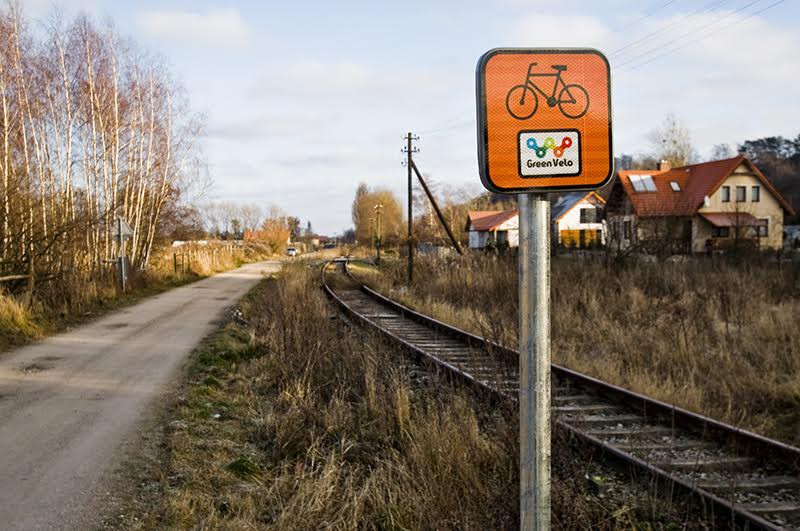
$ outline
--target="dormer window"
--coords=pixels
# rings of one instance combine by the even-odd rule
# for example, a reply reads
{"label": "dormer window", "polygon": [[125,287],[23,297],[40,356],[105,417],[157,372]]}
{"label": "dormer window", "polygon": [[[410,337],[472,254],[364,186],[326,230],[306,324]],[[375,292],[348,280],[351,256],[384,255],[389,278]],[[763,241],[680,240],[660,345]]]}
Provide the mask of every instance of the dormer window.
{"label": "dormer window", "polygon": [[676,181],[670,181],[670,185],[671,189],[675,192],[680,192],[681,190],[679,183]]}

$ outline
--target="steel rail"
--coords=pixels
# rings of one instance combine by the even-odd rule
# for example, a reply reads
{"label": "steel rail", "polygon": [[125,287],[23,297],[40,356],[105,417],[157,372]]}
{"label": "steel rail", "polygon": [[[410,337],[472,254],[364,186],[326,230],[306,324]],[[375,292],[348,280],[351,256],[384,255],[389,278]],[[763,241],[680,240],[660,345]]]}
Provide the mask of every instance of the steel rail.
{"label": "steel rail", "polygon": [[[800,473],[800,449],[643,395],[553,363],[552,374],[559,381],[635,412],[648,421],[655,420],[672,428],[674,434],[682,431],[719,445],[727,452],[780,467],[794,478]],[[348,259],[326,262],[322,268],[322,286],[327,296],[342,310],[357,322],[368,328],[376,330],[416,356],[451,374],[494,400],[517,401],[517,392],[503,391],[491,382],[476,376],[456,364],[448,362],[434,352],[386,328],[355,307],[329,286],[325,273],[332,264],[339,263],[349,281],[356,285],[356,290],[379,306],[385,308],[410,321],[465,345],[467,349],[478,349],[498,357],[511,366],[517,363],[518,355],[516,351],[413,310],[379,293],[360,282],[350,272]],[[645,479],[659,494],[686,497],[700,504],[712,517],[744,528],[773,530],[786,529],[772,518],[758,514],[695,483],[635,455],[557,416],[553,418],[555,426],[595,449],[616,466],[641,479]]]}

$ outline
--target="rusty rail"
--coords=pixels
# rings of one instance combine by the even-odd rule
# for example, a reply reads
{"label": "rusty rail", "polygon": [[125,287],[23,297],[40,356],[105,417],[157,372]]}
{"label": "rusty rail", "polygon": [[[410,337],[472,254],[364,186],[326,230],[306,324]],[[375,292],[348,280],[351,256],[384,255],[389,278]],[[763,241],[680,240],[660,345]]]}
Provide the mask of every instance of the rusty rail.
{"label": "rusty rail", "polygon": [[[554,418],[556,429],[563,430],[599,451],[606,460],[647,483],[658,494],[669,497],[677,495],[695,502],[717,523],[722,522],[738,527],[773,530],[800,527],[800,449],[642,395],[553,363],[554,392],[554,409],[562,412]],[[357,288],[353,292],[342,290],[338,293],[327,284],[326,271],[335,261],[324,264],[322,274],[323,290],[340,309],[360,324],[377,330],[414,355],[442,369],[494,400],[516,401],[518,389],[503,385],[501,376],[493,379],[470,370],[470,362],[477,368],[499,358],[507,367],[514,367],[518,361],[517,352],[417,312],[386,297],[362,284],[352,276],[346,259],[337,263]],[[671,442],[660,445],[675,452],[672,461],[657,462],[637,454],[636,444],[643,446],[647,433],[661,431]],[[748,504],[738,501],[737,496],[770,496],[761,492],[774,488],[795,502]],[[709,474],[728,474],[727,466],[742,478],[729,485],[704,478],[705,467],[715,472]],[[606,410],[607,419],[623,419],[637,429],[604,429],[604,415],[591,415],[586,412]],[[704,449],[706,456],[689,463],[680,459],[681,450]],[[437,341],[452,352],[456,345],[463,345],[456,363],[437,351]],[[624,437],[613,437],[620,433],[627,433],[627,443]],[[422,334],[426,329],[435,336]],[[659,442],[652,445],[659,450]]]}

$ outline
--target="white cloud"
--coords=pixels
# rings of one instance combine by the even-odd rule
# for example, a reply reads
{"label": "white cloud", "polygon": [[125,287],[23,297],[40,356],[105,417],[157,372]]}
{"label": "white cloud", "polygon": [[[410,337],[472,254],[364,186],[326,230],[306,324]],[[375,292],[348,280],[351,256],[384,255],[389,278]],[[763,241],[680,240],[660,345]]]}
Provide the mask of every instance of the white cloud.
{"label": "white cloud", "polygon": [[[728,26],[720,25],[717,32],[705,39],[687,48],[709,60],[726,65],[726,71],[733,67],[742,77],[757,78],[762,82],[770,79],[775,80],[800,81],[800,72],[797,51],[800,47],[800,38],[797,33],[788,31],[770,24],[765,19],[756,17],[747,19],[729,19]],[[707,16],[703,22],[710,25],[714,20]]]}
{"label": "white cloud", "polygon": [[248,92],[248,96],[256,98],[272,98],[275,94],[288,95],[293,97],[314,98],[306,101],[307,105],[319,99],[334,98],[340,103],[345,96],[365,103],[380,101],[390,106],[395,99],[417,96],[430,97],[447,93],[452,85],[452,80],[442,73],[415,68],[404,68],[400,67],[389,69],[368,66],[354,61],[321,62],[317,60],[301,60],[259,76],[255,84]]}
{"label": "white cloud", "polygon": [[232,46],[241,46],[249,40],[249,30],[238,10],[230,8],[226,9],[209,10],[205,13],[171,10],[148,10],[139,15],[138,21],[143,30],[151,36],[186,41],[195,44],[199,43]]}
{"label": "white cloud", "polygon": [[261,141],[268,137],[281,137],[298,134],[310,129],[320,129],[325,123],[323,117],[307,111],[284,112],[265,111],[249,116],[230,117],[226,116],[212,120],[208,128],[208,135],[215,138],[239,142],[248,140]]}
{"label": "white cloud", "polygon": [[648,149],[646,134],[670,111],[686,122],[692,133],[695,146],[704,156],[716,143],[728,143],[734,146],[746,139],[779,134],[794,136],[800,109],[785,102],[781,95],[792,94],[800,78],[800,56],[794,51],[800,48],[800,37],[785,26],[761,17],[721,10],[713,13],[693,15],[678,12],[662,18],[653,18],[616,45],[631,45],[610,57],[614,76],[615,144],[620,152],[636,152]]}
{"label": "white cloud", "polygon": [[510,42],[517,46],[552,47],[593,47],[602,50],[610,50],[616,39],[614,35],[608,27],[596,17],[571,14],[537,14],[523,17],[514,24],[509,32]]}

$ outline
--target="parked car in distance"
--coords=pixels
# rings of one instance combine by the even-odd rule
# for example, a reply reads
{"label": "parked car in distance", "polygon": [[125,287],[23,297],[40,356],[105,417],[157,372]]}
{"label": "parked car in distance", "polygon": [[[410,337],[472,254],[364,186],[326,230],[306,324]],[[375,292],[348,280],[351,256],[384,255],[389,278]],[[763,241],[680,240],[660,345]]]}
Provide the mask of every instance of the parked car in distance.
{"label": "parked car in distance", "polygon": [[286,251],[287,256],[292,257],[296,256],[298,253],[297,249],[294,247],[288,247]]}

